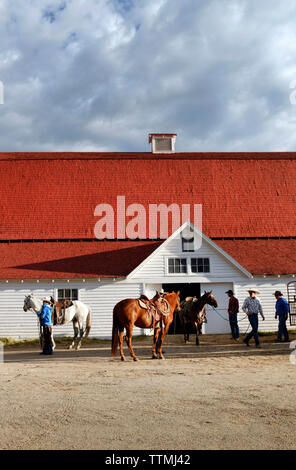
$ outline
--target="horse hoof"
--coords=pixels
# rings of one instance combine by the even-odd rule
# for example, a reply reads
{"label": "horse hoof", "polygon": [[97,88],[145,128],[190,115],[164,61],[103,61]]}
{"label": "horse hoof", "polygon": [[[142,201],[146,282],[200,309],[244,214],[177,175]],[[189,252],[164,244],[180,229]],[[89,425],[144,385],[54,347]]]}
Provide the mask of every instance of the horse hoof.
{"label": "horse hoof", "polygon": [[73,348],[73,346],[71,345],[67,347],[69,348],[67,349],[72,350]]}
{"label": "horse hoof", "polygon": [[121,357],[121,361],[125,361],[125,357]]}
{"label": "horse hoof", "polygon": [[137,357],[133,357],[133,359],[135,362],[139,360],[138,359]]}
{"label": "horse hoof", "polygon": [[166,359],[163,357],[165,356],[160,355],[158,358],[162,360]]}
{"label": "horse hoof", "polygon": [[157,355],[152,355],[152,359],[158,359]]}

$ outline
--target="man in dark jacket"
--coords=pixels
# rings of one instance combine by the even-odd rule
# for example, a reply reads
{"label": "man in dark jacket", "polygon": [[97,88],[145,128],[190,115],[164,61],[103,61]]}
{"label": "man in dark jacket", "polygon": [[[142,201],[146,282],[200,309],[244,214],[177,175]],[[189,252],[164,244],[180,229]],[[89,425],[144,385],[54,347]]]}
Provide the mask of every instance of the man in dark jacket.
{"label": "man in dark jacket", "polygon": [[283,298],[283,294],[279,291],[275,291],[274,295],[277,299],[276,304],[276,310],[275,319],[279,318],[278,331],[278,341],[282,341],[282,335],[284,335],[284,340],[285,342],[289,342],[289,336],[287,328],[286,323],[290,309],[287,300]]}
{"label": "man in dark jacket", "polygon": [[235,341],[239,342],[239,330],[237,318],[237,315],[239,311],[239,302],[237,298],[234,295],[232,290],[229,290],[225,293],[228,295],[229,299],[228,313],[229,315],[229,321],[231,329],[232,337]]}

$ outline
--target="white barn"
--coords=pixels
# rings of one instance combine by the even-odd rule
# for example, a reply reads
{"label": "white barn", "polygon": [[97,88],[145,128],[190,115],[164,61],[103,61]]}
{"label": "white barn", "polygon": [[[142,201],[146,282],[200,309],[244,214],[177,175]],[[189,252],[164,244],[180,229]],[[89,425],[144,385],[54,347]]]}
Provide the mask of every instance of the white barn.
{"label": "white barn", "polygon": [[[294,182],[296,174],[294,153],[261,154],[229,154],[175,153],[173,148],[158,153],[154,143],[153,152],[120,154],[116,153],[0,154],[1,188],[0,243],[0,337],[27,338],[36,337],[38,332],[35,315],[23,311],[24,296],[32,292],[38,297],[52,295],[56,298],[68,297],[81,300],[90,306],[93,314],[91,336],[99,338],[110,338],[112,327],[112,313],[114,305],[123,298],[137,298],[143,293],[151,298],[158,288],[181,290],[181,298],[211,289],[218,302],[218,313],[207,307],[207,323],[203,325],[204,333],[225,333],[230,331],[227,316],[228,297],[224,292],[231,288],[242,304],[250,287],[258,288],[266,320],[260,323],[260,331],[270,331],[278,329],[274,316],[274,290],[281,290],[286,296],[288,283],[296,280],[296,230],[295,217],[296,191]],[[126,204],[138,203],[148,208],[149,204],[188,204],[201,204],[203,211],[202,231],[188,221],[171,231],[167,239],[143,237],[133,240],[116,236],[112,239],[99,240],[94,237],[94,228],[98,219],[95,215],[95,209],[100,202],[115,206],[117,195],[126,195]],[[56,334],[71,335],[72,326],[56,327]],[[240,322],[241,333],[247,329],[249,322],[245,319]],[[47,185],[32,184],[41,176],[47,180]],[[240,310],[239,320],[246,316]],[[188,243],[189,229],[193,235]],[[136,334],[145,333],[137,328]],[[173,328],[179,329],[176,321]]]}

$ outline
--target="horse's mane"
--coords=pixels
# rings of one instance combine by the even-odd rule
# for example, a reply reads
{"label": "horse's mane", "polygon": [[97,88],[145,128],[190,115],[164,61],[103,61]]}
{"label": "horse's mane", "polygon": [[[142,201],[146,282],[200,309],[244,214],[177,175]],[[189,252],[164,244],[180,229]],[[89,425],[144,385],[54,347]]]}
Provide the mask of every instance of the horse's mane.
{"label": "horse's mane", "polygon": [[165,293],[164,297],[167,301],[167,297],[168,298],[172,299],[174,297],[178,298],[178,294],[175,292],[168,292],[166,293]]}
{"label": "horse's mane", "polygon": [[192,306],[192,310],[194,313],[198,311],[201,311],[202,309],[205,305],[205,301],[208,296],[209,296],[209,292],[205,292],[202,296],[198,298],[196,302],[193,302]]}

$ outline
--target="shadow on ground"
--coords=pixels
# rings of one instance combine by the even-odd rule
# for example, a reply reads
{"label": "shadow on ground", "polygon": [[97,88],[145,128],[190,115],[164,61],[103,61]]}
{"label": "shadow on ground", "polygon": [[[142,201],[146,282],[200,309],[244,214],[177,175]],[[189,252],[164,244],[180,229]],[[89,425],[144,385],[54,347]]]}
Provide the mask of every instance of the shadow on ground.
{"label": "shadow on ground", "polygon": [[[175,360],[187,358],[193,359],[206,358],[249,357],[279,355],[286,355],[290,354],[289,343],[277,343],[274,338],[264,337],[261,340],[261,348],[257,349],[253,343],[250,347],[246,347],[241,338],[240,343],[236,343],[229,339],[229,335],[203,335],[199,347],[193,342],[185,344],[181,335],[169,336],[165,343],[163,348],[164,354],[166,360],[174,359]],[[111,355],[111,341],[109,343],[85,345],[78,351],[65,349],[65,346],[57,346],[52,356],[41,356],[39,347],[9,347],[5,348],[4,357],[4,363],[10,363],[14,362],[21,363],[43,363],[47,361],[54,362],[72,362],[89,360],[94,361],[98,360],[115,361],[120,361],[119,350],[115,359]],[[151,336],[146,338],[136,339],[133,343],[134,350],[139,360],[152,360],[151,356],[152,340]],[[124,349],[125,356],[128,361],[132,360],[127,347],[125,344]]]}

